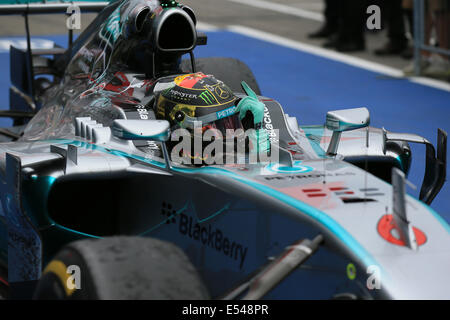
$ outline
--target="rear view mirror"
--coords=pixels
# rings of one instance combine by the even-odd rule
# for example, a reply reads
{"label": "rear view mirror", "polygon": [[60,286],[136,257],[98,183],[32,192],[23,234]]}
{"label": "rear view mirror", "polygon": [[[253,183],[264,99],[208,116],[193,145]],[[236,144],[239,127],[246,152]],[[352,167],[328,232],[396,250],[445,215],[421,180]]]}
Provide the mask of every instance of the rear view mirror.
{"label": "rear view mirror", "polygon": [[112,134],[117,137],[121,139],[128,140],[145,140],[158,141],[163,142],[168,140],[170,136],[170,125],[168,121],[164,120],[135,120],[117,119],[113,121],[112,130]]}
{"label": "rear view mirror", "polygon": [[327,154],[332,156],[336,155],[339,143],[340,137],[342,132],[361,128],[369,126],[370,121],[370,117],[368,109],[363,107],[363,108],[344,109],[344,110],[329,111],[326,116],[326,128],[333,131],[333,133],[327,152]]}

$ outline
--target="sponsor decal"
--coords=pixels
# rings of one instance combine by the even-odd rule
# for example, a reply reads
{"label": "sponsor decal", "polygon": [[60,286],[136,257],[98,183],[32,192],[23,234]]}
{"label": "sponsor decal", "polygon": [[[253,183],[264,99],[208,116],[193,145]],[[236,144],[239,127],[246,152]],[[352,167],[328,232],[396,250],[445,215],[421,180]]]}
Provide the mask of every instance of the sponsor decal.
{"label": "sponsor decal", "polygon": [[138,105],[137,107],[137,111],[139,114],[140,119],[143,120],[148,120],[148,110],[142,105]]}
{"label": "sponsor decal", "polygon": [[227,117],[234,114],[236,112],[237,108],[236,106],[233,106],[231,107],[221,111],[216,112],[217,119],[219,119]]}
{"label": "sponsor decal", "polygon": [[171,95],[175,97],[178,97],[184,99],[196,99],[197,97],[197,95],[196,94],[186,93],[175,90],[172,89],[169,93]]}
{"label": "sponsor decal", "polygon": [[209,90],[205,90],[198,96],[207,104],[213,104],[215,101],[215,99],[213,95]]}
{"label": "sponsor decal", "polygon": [[[144,151],[149,154],[146,154],[146,157],[151,156],[161,156],[161,152],[159,144],[157,142],[148,140],[135,140],[133,142],[136,147],[144,147],[148,148]],[[149,118],[149,112],[147,108],[143,105],[136,105],[136,110],[138,113],[140,119],[143,120],[148,120]]]}
{"label": "sponsor decal", "polygon": [[356,277],[357,272],[356,269],[355,265],[353,263],[349,263],[346,268],[347,277],[351,280],[354,280]]}
{"label": "sponsor decal", "polygon": [[189,216],[182,212],[178,213],[169,205],[163,204],[163,210],[162,214],[167,216],[166,224],[172,224],[176,226],[179,233],[191,239],[199,242],[204,246],[211,248],[231,259],[237,261],[239,264],[239,268],[242,269],[245,261],[248,250],[243,244],[231,239],[219,228],[213,226],[213,225],[205,223],[199,223],[194,220],[193,217]]}
{"label": "sponsor decal", "polygon": [[[377,226],[377,230],[379,234],[382,238],[390,243],[400,246],[405,246],[405,242],[401,239],[399,233],[393,234],[397,230],[395,226],[393,215],[389,214],[385,214],[379,221]],[[415,235],[418,247],[426,243],[427,238],[424,232],[417,228],[412,226],[413,231]]]}
{"label": "sponsor decal", "polygon": [[220,97],[222,99],[226,99],[230,97],[230,94],[220,86],[217,86],[214,90],[218,97]]}
{"label": "sponsor decal", "polygon": [[332,173],[328,173],[322,173],[305,174],[291,175],[281,175],[265,176],[264,179],[269,181],[272,180],[283,180],[304,179],[316,179],[326,177],[333,177],[348,176],[352,176],[357,175],[353,172],[348,172],[338,173],[340,172]]}
{"label": "sponsor decal", "polygon": [[240,269],[242,269],[247,254],[248,248],[237,242],[232,240],[225,235],[221,229],[213,227],[210,224],[206,225],[201,225],[198,223],[194,223],[193,218],[182,213],[181,213],[179,218],[178,231],[183,235],[200,242],[205,246],[209,247],[230,258],[239,262]]}
{"label": "sponsor decal", "polygon": [[284,173],[288,174],[297,173],[305,173],[310,172],[314,170],[315,169],[309,166],[301,165],[301,161],[294,161],[292,167],[281,165],[283,164],[277,163],[272,163],[266,166],[266,169],[272,172],[279,173]]}
{"label": "sponsor decal", "polygon": [[269,110],[266,105],[264,108],[263,125],[264,129],[266,130],[267,134],[269,137],[270,142],[278,142],[277,134],[272,122]]}

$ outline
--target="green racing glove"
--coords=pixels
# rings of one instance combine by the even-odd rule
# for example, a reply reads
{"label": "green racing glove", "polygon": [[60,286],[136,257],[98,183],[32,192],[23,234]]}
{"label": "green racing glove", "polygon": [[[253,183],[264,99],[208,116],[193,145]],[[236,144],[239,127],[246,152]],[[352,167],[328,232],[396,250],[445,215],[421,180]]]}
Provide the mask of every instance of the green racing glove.
{"label": "green racing glove", "polygon": [[255,131],[251,136],[249,136],[251,142],[254,147],[252,151],[254,152],[261,153],[265,152],[267,154],[270,150],[270,141],[266,131],[262,126],[264,114],[265,105],[259,101],[257,96],[255,92],[242,80],[241,85],[247,96],[241,99],[237,106],[237,107],[241,121],[245,117],[248,111],[252,113]]}

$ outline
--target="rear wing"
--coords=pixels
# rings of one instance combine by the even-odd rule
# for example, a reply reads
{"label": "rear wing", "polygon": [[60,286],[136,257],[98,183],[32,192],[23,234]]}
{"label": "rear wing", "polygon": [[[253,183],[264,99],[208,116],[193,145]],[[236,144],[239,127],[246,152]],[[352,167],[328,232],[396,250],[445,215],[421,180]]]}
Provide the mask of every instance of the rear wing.
{"label": "rear wing", "polygon": [[[9,91],[10,99],[10,110],[0,111],[0,117],[8,117],[14,119],[14,125],[21,125],[27,122],[39,109],[39,104],[36,100],[35,75],[44,74],[50,74],[48,66],[51,65],[51,59],[43,56],[52,56],[55,58],[67,52],[65,48],[38,49],[31,50],[31,36],[28,17],[29,15],[44,14],[64,14],[69,17],[74,11],[70,9],[76,7],[82,13],[98,13],[111,3],[108,1],[55,1],[39,0],[17,1],[0,1],[0,16],[19,15],[23,16],[25,25],[27,46],[25,50],[13,47],[10,50],[10,64],[15,67],[11,69],[11,81],[12,85]],[[68,49],[71,48],[73,40],[73,30],[68,29]]]}

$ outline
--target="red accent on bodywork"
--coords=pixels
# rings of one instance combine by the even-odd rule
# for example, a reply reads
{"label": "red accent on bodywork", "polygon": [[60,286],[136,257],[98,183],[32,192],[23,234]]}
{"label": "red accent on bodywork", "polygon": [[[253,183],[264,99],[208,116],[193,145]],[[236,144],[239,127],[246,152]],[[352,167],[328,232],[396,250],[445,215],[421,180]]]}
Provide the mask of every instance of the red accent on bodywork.
{"label": "red accent on bodywork", "polygon": [[116,85],[114,85],[110,82],[106,85],[104,89],[108,91],[116,92],[117,93],[121,93],[128,96],[132,96],[133,94],[134,88],[130,88],[130,83],[126,75],[122,72],[117,72],[114,76],[116,79],[120,81],[120,84]]}
{"label": "red accent on bodywork", "polygon": [[[344,187],[344,182],[340,181],[334,182],[329,182],[325,184],[321,182],[317,183],[313,183],[302,186],[293,186],[278,188],[271,187],[280,191],[287,195],[304,202],[310,205],[322,210],[335,208],[343,204],[340,202],[338,198],[331,197],[332,193],[328,191],[330,187],[331,188],[340,188]],[[324,196],[310,197],[310,193],[303,191],[305,190],[309,190],[314,189],[319,190],[320,194],[324,194]]]}
{"label": "red accent on bodywork", "polygon": [[322,189],[303,189],[303,192],[318,192],[322,191]]}
{"label": "red accent on bodywork", "polygon": [[[395,237],[392,235],[392,231],[395,227],[394,218],[393,220],[393,215],[389,214],[385,214],[379,221],[377,226],[377,230],[381,237],[387,241],[393,244],[401,246],[406,246],[403,240]],[[416,238],[417,244],[419,246],[423,245],[427,240],[425,233],[419,229],[415,227],[412,228]]]}
{"label": "red accent on bodywork", "polygon": [[311,193],[313,194],[308,194],[308,197],[323,197],[327,195],[323,193]]}
{"label": "red accent on bodywork", "polygon": [[345,187],[330,187],[329,189],[332,191],[337,191],[344,190],[348,189]]}

